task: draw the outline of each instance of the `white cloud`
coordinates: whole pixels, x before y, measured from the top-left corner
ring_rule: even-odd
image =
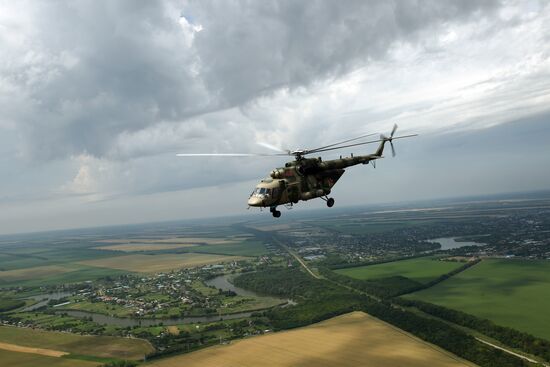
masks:
[[[0,158],[0,167],[11,173],[0,185],[3,200],[71,195],[88,202],[222,184],[259,178],[283,162],[276,160],[177,159],[175,152],[249,152],[265,150],[254,143],[264,141],[290,149],[309,148],[368,131],[387,132],[396,121],[401,126],[400,132],[415,131],[427,135],[456,130],[486,128],[548,111],[550,102],[550,3],[534,1],[425,2],[418,8],[415,1],[365,2],[214,2],[105,2],[92,0],[79,2],[0,2],[0,142],[5,155]]]

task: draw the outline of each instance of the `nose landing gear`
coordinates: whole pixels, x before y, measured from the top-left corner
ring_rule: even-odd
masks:
[[[272,212],[273,217],[278,218],[281,216],[281,212],[276,209],[276,207],[271,207],[270,210],[271,214]]]

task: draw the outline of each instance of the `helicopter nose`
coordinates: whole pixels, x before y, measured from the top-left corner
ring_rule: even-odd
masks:
[[[248,201],[248,205],[250,206],[257,207],[262,206],[262,199],[261,199],[257,197],[250,197]]]

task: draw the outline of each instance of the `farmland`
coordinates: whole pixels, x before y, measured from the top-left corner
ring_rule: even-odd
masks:
[[[49,284],[64,283],[70,283],[84,281],[104,277],[109,275],[114,276],[126,273],[125,271],[68,263],[64,264],[43,266],[21,269],[17,269],[5,271],[0,271],[0,286],[40,286]]]
[[[430,257],[417,258],[380,264],[340,269],[335,272],[358,279],[372,279],[396,276],[403,276],[422,283],[428,282],[463,265],[459,262],[443,261]]]
[[[104,246],[97,247],[94,249],[114,251],[129,252],[151,251],[164,250],[169,250],[197,246],[193,244],[183,243],[179,244],[145,243],[128,243],[126,244],[120,244]]]
[[[204,253],[219,254],[241,256],[258,256],[268,253],[265,247],[260,241],[249,240],[238,243],[216,244],[196,246],[185,250],[191,252]]]
[[[430,365],[439,367],[468,366],[472,365],[456,357],[374,318],[362,312],[354,312],[313,325],[290,331],[271,334],[245,339],[228,346],[217,346],[180,356],[169,358],[149,364],[156,367],[186,366],[190,367],[197,366],[303,366],[401,366],[405,365],[413,367]]]
[[[146,354],[152,351],[151,345],[146,340],[103,336],[83,336],[67,333],[54,332],[2,326],[0,329],[0,342],[15,344],[24,347],[49,349],[74,354],[108,358],[117,358],[140,359]]]
[[[194,267],[225,262],[235,261],[243,259],[242,257],[205,254],[187,253],[185,254],[170,254],[148,255],[138,254],[119,256],[94,260],[84,261],[80,263],[84,265],[114,269],[129,271],[133,271],[145,273],[169,271],[174,269]]]
[[[338,232],[346,233],[350,233],[358,235],[377,233],[381,233],[409,227],[416,225],[424,224],[426,222],[420,221],[391,221],[387,220],[375,221],[369,223],[365,223],[361,221],[339,220],[324,221],[323,224],[325,227]]]
[[[550,339],[550,312],[550,261],[539,261],[503,259],[488,259],[475,266],[431,288],[407,296],[440,305],[492,320],[499,325],[508,326],[543,338]]]
[[[0,360],[2,361],[2,365],[13,367],[34,367],[38,366],[59,367],[90,367],[99,366],[101,363],[81,360],[45,356],[37,354],[25,353],[11,351],[0,349]]]
[[[18,354],[27,365],[76,365],[88,357],[98,363],[108,362],[108,357],[139,359],[145,354],[156,365],[234,365],[271,365],[282,362],[291,365],[332,365],[341,364],[408,365],[413,355],[418,357],[418,365],[466,365],[448,354],[359,312],[314,324],[359,309],[479,365],[518,366],[517,361],[467,337],[471,329],[516,350],[544,358],[545,341],[513,336],[495,327],[471,328],[466,317],[459,319],[392,296],[428,286],[434,287],[408,296],[489,318],[497,323],[546,337],[549,274],[547,262],[533,259],[550,259],[550,224],[546,209],[530,208],[523,213],[506,204],[497,204],[494,212],[488,204],[470,204],[461,208],[365,212],[362,208],[344,215],[311,218],[312,214],[288,223],[267,221],[217,220],[213,222],[163,223],[5,237],[0,240],[0,293],[3,325],[0,329],[0,357]],[[440,249],[432,238],[462,238],[461,247]],[[485,259],[451,278],[439,276],[461,269],[467,259]],[[363,297],[362,292],[386,299],[382,302]],[[469,242],[483,237],[483,246],[468,246]],[[323,277],[316,279],[303,269],[304,265]],[[138,341],[149,344],[138,347],[123,344]],[[69,352],[51,363],[49,357]],[[503,260],[507,256],[525,260]]]

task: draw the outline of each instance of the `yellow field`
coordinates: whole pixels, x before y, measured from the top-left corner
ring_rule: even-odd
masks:
[[[36,354],[15,352],[14,351],[0,350],[0,366],[19,367],[92,367],[99,366],[103,363],[80,360],[45,356]]]
[[[176,326],[169,326],[166,328],[169,333],[173,335],[179,335],[180,331],[178,327]]]
[[[49,266],[43,266],[12,270],[4,271],[0,271],[0,281],[10,282],[14,282],[23,280],[44,278],[50,276],[68,272],[75,269],[65,266],[51,265]]]
[[[149,364],[155,367],[170,367],[183,366],[187,367],[254,366],[276,366],[325,367],[340,366],[391,367],[395,366],[420,367],[430,366],[437,367],[465,367],[474,365],[389,325],[362,312],[354,312],[313,325],[295,330],[248,338],[229,345],[216,346],[191,353],[165,359]]]
[[[137,272],[146,272],[144,273],[169,271],[175,269],[196,267],[210,264],[214,264],[244,259],[245,257],[220,255],[192,253],[184,254],[171,254],[149,255],[135,254],[80,262],[80,264],[101,267]]]
[[[139,243],[128,243],[126,244],[111,245],[107,246],[95,247],[95,249],[115,251],[129,252],[159,250],[164,250],[182,248],[197,246],[196,244],[190,244],[186,243],[178,244],[171,244]]]
[[[155,350],[147,340],[107,336],[84,336],[75,334],[6,326],[0,326],[0,349],[51,356],[60,356],[68,353],[82,355],[110,358],[133,359],[138,360],[142,358]]]
[[[67,354],[69,353],[55,350],[39,348],[19,346],[19,345],[12,344],[0,342],[0,349],[16,352],[36,354],[53,357],[60,357]]]

